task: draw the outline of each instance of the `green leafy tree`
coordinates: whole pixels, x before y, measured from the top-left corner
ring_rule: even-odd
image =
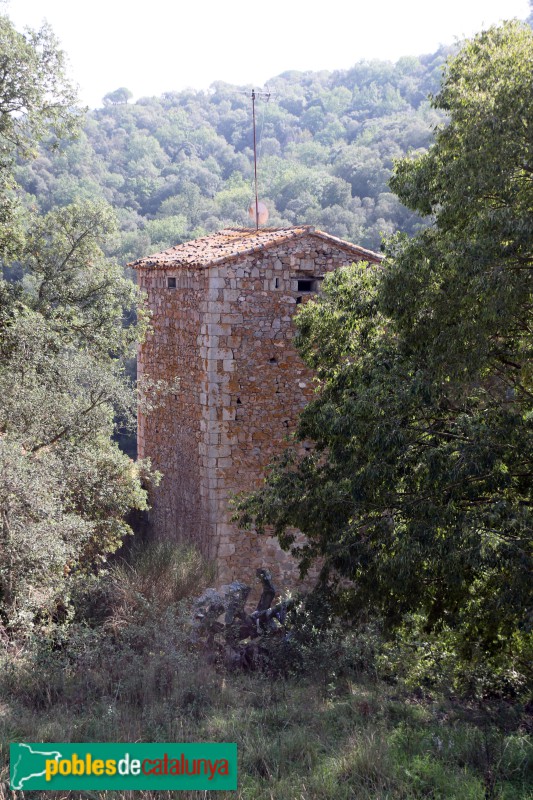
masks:
[[[121,87],[116,90],[105,95],[103,99],[104,105],[112,105],[125,104],[133,97],[133,93],[129,89],[125,87]]]
[[[141,313],[131,325],[138,296],[135,286],[123,276],[121,268],[104,257],[102,246],[116,228],[110,208],[103,202],[76,203],[54,210],[42,217],[17,211],[12,174],[15,154],[29,158],[34,140],[69,133],[76,127],[77,113],[70,107],[74,97],[63,75],[63,58],[48,27],[36,33],[18,34],[7,19],[0,16],[0,41],[3,77],[0,83],[0,137],[6,157],[1,167],[3,213],[0,222],[0,244],[3,249],[3,276],[0,280],[0,624],[17,631],[56,611],[60,602],[67,602],[70,576],[96,569],[131,530],[124,520],[130,508],[146,508],[146,494],[141,485],[142,464],[134,465],[112,441],[116,420],[132,421],[135,400],[122,368],[145,324]]]
[[[406,612],[423,611],[429,627],[449,626],[459,632],[464,656],[502,650],[532,629],[533,335],[531,324],[533,277],[533,33],[523,24],[509,23],[476,36],[448,63],[442,87],[432,103],[450,117],[425,155],[399,161],[391,185],[405,204],[434,221],[415,237],[398,236],[389,243],[387,261],[380,267],[353,266],[329,275],[321,298],[304,306],[297,318],[300,352],[317,374],[320,391],[300,417],[297,439],[315,441],[315,452],[303,457],[294,449],[272,470],[263,489],[240,504],[244,521],[273,526],[286,548],[292,544],[291,526],[307,534],[308,544],[299,552],[305,569],[316,556],[324,560],[324,577],[338,575],[352,582],[338,586],[339,594],[354,611],[380,610],[391,625],[400,624]]]
[[[135,286],[122,276],[120,268],[104,259],[100,244],[113,229],[108,208],[97,204],[79,204],[51,212],[28,229],[21,259],[23,279],[15,283],[1,282],[0,355],[0,613],[9,625],[27,624],[37,610],[51,609],[59,596],[67,591],[70,574],[95,569],[131,530],[124,520],[129,508],[146,508],[146,497],[140,483],[144,465],[134,465],[111,440],[117,418],[132,422],[135,398],[125,378],[122,364],[139,334],[139,325],[123,325],[137,298]]]
[[[55,139],[74,133],[79,123],[79,114],[74,107],[76,95],[65,74],[65,58],[50,27],[45,23],[39,31],[28,30],[23,34],[18,32],[6,16],[0,14],[0,60],[2,77],[0,84],[0,255],[13,256],[23,237],[23,227],[18,206],[16,188],[12,175],[14,156],[18,153],[27,157],[35,152],[36,145],[44,136]]]
[[[316,73],[287,73],[272,80],[273,96],[258,109],[259,158],[261,194],[271,210],[271,222],[277,226],[305,222],[324,227],[374,249],[379,246],[380,232],[401,229],[411,233],[421,224],[418,216],[397,204],[376,208],[392,171],[392,159],[403,155],[411,148],[427,148],[434,126],[442,117],[421,99],[437,88],[445,53],[390,64],[371,62],[359,64],[354,70]],[[53,154],[42,152],[41,158],[18,165],[16,176],[27,195],[24,199],[44,211],[81,199],[101,196],[121,211],[122,241],[112,252],[130,253],[126,261],[156,250],[162,240],[156,226],[153,239],[148,231],[150,221],[169,214],[166,203],[178,204],[171,214],[187,216],[184,239],[226,226],[246,224],[253,167],[250,101],[235,87],[218,83],[208,92],[168,92],[160,98],[142,98],[134,104],[106,99],[103,107],[87,115],[84,133],[74,144],[64,144]],[[243,204],[229,206],[225,193],[235,174],[245,178],[249,191]],[[306,167],[317,175],[305,174]]]
[[[31,150],[35,143],[44,136],[54,135],[60,137],[75,130],[78,122],[75,109],[76,95],[65,73],[65,56],[58,46],[58,42],[49,25],[45,23],[38,31],[28,30],[23,34],[18,32],[6,16],[0,16],[0,51],[3,79],[0,88],[0,135],[5,141],[25,150]]]

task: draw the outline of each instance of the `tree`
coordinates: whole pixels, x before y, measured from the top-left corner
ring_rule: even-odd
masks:
[[[290,450],[271,472],[262,490],[239,504],[243,522],[273,526],[285,548],[292,544],[291,526],[306,533],[308,544],[299,552],[304,570],[316,556],[324,559],[323,579],[348,578],[337,590],[351,610],[379,609],[391,625],[399,624],[407,612],[422,612],[430,629],[445,625],[459,631],[464,653],[498,651],[531,628],[532,617],[533,437],[533,333],[531,328],[533,260],[533,33],[521,23],[508,23],[475,36],[447,65],[442,87],[432,104],[450,117],[425,155],[399,161],[391,185],[402,201],[434,222],[415,237],[398,236],[389,242],[386,262],[377,268],[355,265],[327,276],[322,297],[304,306],[297,317],[299,351],[316,372],[320,391],[301,416],[296,439],[315,441],[315,452],[303,457]]]
[[[303,221],[333,225],[338,235],[354,237],[360,245],[376,248],[382,230],[404,229],[412,232],[420,222],[418,216],[404,209],[399,219],[398,205],[377,208],[391,172],[392,158],[403,155],[411,148],[426,147],[440,115],[419,100],[437,87],[445,54],[441,49],[438,53],[398,64],[363,63],[351,71],[303,73],[273,79],[271,100],[261,108],[259,133],[262,197],[278,212],[273,221],[281,226]],[[164,214],[163,204],[174,195],[183,195],[183,184],[197,184],[196,212],[191,214],[187,199],[174,214],[184,213],[188,220],[184,235],[188,237],[228,225],[244,224],[248,200],[229,215],[218,202],[218,195],[235,174],[249,179],[253,172],[250,108],[245,95],[220,84],[208,92],[173,92],[158,98],[142,98],[135,103],[105,101],[104,108],[88,113],[82,138],[74,144],[63,143],[56,153],[43,153],[36,161],[19,164],[15,175],[31,201],[47,212],[55,205],[100,195],[120,211],[125,242],[114,251],[131,252],[131,260],[148,252],[146,222]],[[316,167],[323,177],[296,197],[289,185],[307,167]],[[313,132],[318,117],[328,115],[322,146]],[[374,104],[369,118],[367,91],[386,102]],[[347,194],[350,187],[335,181],[335,176],[351,184],[352,198]]]
[[[144,465],[134,465],[111,440],[117,417],[131,421],[134,410],[134,396],[124,377],[123,360],[129,354],[143,324],[124,326],[125,318],[138,298],[135,286],[122,276],[120,268],[104,259],[100,244],[114,229],[108,208],[90,202],[59,209],[34,222],[27,232],[21,258],[23,282],[0,282],[0,463],[0,613],[6,623],[19,625],[31,619],[37,608],[51,608],[61,592],[65,593],[70,575],[97,568],[131,530],[124,520],[129,508],[146,508],[146,496],[140,484]]]
[[[133,97],[133,93],[129,89],[125,87],[121,87],[116,90],[112,92],[106,94],[103,99],[104,105],[114,105],[125,104]]]
[[[132,420],[134,397],[122,367],[144,325],[142,314],[131,324],[138,291],[123,275],[121,268],[103,257],[102,244],[116,230],[112,213],[105,204],[92,202],[72,204],[40,217],[16,212],[12,174],[14,155],[30,156],[32,142],[42,137],[60,135],[75,129],[77,113],[70,108],[74,96],[63,76],[63,58],[48,27],[22,37],[5,17],[0,17],[0,41],[3,77],[0,83],[0,133],[7,156],[1,166],[3,186],[0,242],[3,246],[3,276],[0,280],[0,621],[9,629],[26,627],[67,601],[70,576],[94,570],[130,531],[124,517],[131,508],[146,508],[146,494],[141,485],[142,464],[134,465],[111,440],[117,418]]]
[[[3,79],[0,86],[0,135],[4,141],[28,152],[43,135],[61,137],[71,132],[77,127],[79,112],[75,110],[76,94],[65,74],[65,56],[58,46],[58,42],[49,25],[45,23],[38,31],[28,29],[25,34],[18,33],[6,16],[0,16],[0,55]]]
[[[13,159],[17,152],[26,157],[34,153],[37,143],[46,136],[55,140],[71,134],[78,128],[80,112],[75,109],[76,94],[65,74],[65,58],[50,27],[46,23],[37,31],[28,30],[24,35],[18,32],[6,16],[0,14],[0,62],[2,79],[0,85],[0,254],[10,258],[15,254],[23,236],[15,185],[12,175]]]

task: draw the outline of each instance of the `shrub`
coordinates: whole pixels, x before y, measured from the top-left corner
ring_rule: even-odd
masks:
[[[192,650],[189,635],[190,612],[186,601],[210,576],[210,568],[194,550],[162,542],[134,550],[128,558],[117,562],[100,575],[80,579],[70,598],[71,606],[63,622],[50,622],[33,633],[16,655],[6,653],[0,679],[0,692],[5,692],[36,708],[50,707],[57,702],[94,702],[104,698],[113,703],[121,700],[144,707],[158,697],[169,697],[180,689],[199,665],[198,659]]]

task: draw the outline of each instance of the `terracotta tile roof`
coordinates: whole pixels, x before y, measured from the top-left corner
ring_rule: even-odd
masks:
[[[259,229],[229,228],[210,235],[181,244],[159,253],[136,260],[128,265],[136,268],[183,267],[206,267],[216,265],[238,257],[266,249],[290,240],[306,236],[311,236],[335,245],[350,254],[373,261],[381,261],[383,256],[318,230],[309,225],[284,228],[263,228]]]

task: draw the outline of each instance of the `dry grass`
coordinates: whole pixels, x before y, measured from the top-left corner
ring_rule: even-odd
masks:
[[[39,713],[13,698],[5,703],[0,725],[1,741],[236,741],[239,749],[239,788],[236,793],[214,792],[46,792],[46,799],[147,800],[207,798],[249,800],[381,800],[408,800],[418,798],[450,800],[530,800],[533,795],[532,744],[520,726],[525,724],[517,709],[514,730],[500,730],[488,720],[473,723],[465,708],[411,702],[411,698],[394,697],[387,687],[377,684],[341,687],[333,700],[315,683],[290,681],[273,684],[258,676],[223,676],[205,667],[201,673],[186,674],[165,700],[154,694],[135,704],[103,699],[85,710],[72,703],[56,704]],[[16,796],[7,791],[7,744],[2,749],[0,799]],[[20,800],[33,800],[39,793],[19,793]]]
[[[422,701],[378,680],[332,679],[334,665],[322,661],[304,678],[273,679],[261,674],[224,674],[211,667],[191,648],[184,620],[188,615],[182,599],[197,594],[211,578],[198,555],[163,543],[137,554],[134,560],[113,566],[105,586],[106,624],[70,624],[64,642],[58,635],[47,644],[42,642],[0,656],[0,800],[197,800],[201,798],[258,800],[533,800],[533,763],[531,739],[527,734],[531,719],[519,706],[468,707],[449,701]],[[11,793],[8,787],[8,743],[17,741],[112,742],[237,742],[239,755],[239,787],[237,792],[155,792],[151,791]]]
[[[128,622],[135,616],[143,616],[147,608],[161,612],[189,597],[200,594],[201,588],[209,583],[214,577],[213,570],[194,548],[176,547],[175,543],[163,540],[154,542],[130,554],[127,560],[118,561],[110,570],[109,578],[113,620],[117,624]]]

